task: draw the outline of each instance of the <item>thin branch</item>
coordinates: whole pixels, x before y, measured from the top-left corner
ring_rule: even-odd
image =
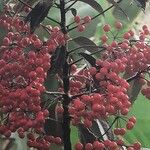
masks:
[[[71,63],[70,66],[79,62],[85,58],[81,58]]]
[[[80,93],[72,96],[69,98],[74,99],[86,94],[90,94],[90,92],[88,91],[86,92]]]
[[[21,0],[18,0],[18,1],[31,9],[33,8],[28,4],[25,2]]]
[[[78,62],[79,62],[84,59],[83,57],[69,64],[70,66],[77,63]],[[93,55],[99,52],[101,52],[107,49],[104,47],[102,48],[104,49],[101,49],[90,54],[91,55]]]
[[[60,22],[59,22],[52,18],[48,16],[46,16],[46,18],[60,25]]]
[[[99,89],[95,89],[91,91],[87,91],[82,93],[80,93],[69,97],[72,99],[74,99],[83,95],[88,94],[92,94],[90,93],[99,91]]]
[[[53,92],[47,91],[44,93],[51,95],[64,95],[64,93],[58,92]]]
[[[138,72],[134,75],[133,76],[128,78],[128,79],[125,80],[128,82],[130,82],[135,79],[139,78],[141,73],[143,72],[141,71],[139,72]]]
[[[118,116],[117,116],[109,127],[98,139],[101,140],[101,139],[104,135],[108,133],[108,132],[112,127],[118,119],[120,117]]]

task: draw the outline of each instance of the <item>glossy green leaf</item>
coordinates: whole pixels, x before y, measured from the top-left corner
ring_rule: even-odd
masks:
[[[90,51],[95,51],[99,49],[99,48],[93,41],[88,38],[82,36],[78,36],[80,37],[77,37],[73,39],[72,40],[79,45],[84,49],[89,51],[92,52]]]
[[[26,22],[30,22],[30,33],[33,33],[37,27],[45,18],[47,16],[50,9],[53,5],[53,0],[49,0],[51,1],[42,1],[36,4],[35,6],[29,13],[26,17],[24,21]]]
[[[139,77],[138,79],[139,74],[138,73],[130,77],[126,72],[124,75],[125,80],[126,79],[130,85],[130,89],[128,90],[128,94],[130,98],[130,102],[133,103],[134,103],[134,102],[137,98],[141,90],[142,86],[139,82]]]
[[[142,86],[139,82],[139,81],[137,78],[135,81],[134,79],[131,89],[130,98],[133,103],[137,98],[141,90]]]

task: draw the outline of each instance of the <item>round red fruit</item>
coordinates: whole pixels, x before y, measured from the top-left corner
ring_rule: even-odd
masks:
[[[79,142],[75,144],[75,150],[83,150],[83,144]]]
[[[108,24],[106,24],[103,26],[103,30],[106,32],[109,32],[111,28],[112,27]]]

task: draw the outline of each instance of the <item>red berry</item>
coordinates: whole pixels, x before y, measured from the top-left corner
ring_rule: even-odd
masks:
[[[83,150],[83,144],[79,142],[75,144],[75,150]]]
[[[78,27],[77,28],[79,32],[83,32],[85,29],[85,25],[78,25]]]
[[[112,27],[108,24],[106,24],[103,26],[103,30],[106,32],[109,32],[111,28]]]
[[[10,43],[10,39],[6,37],[3,39],[3,44],[4,46],[8,46]]]
[[[81,21],[81,17],[79,16],[75,16],[74,19],[75,22],[78,23]]]
[[[134,127],[135,124],[133,122],[129,121],[126,125],[126,127],[129,131],[130,130]]]
[[[133,117],[130,117],[129,120],[130,121],[134,123],[135,125],[136,121],[136,119],[133,115]]]
[[[128,32],[124,33],[123,38],[125,39],[129,39],[131,35],[129,34],[131,33]]]
[[[115,23],[115,25],[116,29],[120,30],[122,27],[122,23],[118,21]]]
[[[90,143],[86,143],[85,148],[85,150],[93,150],[93,145]]]
[[[90,16],[86,16],[83,18],[85,24],[86,23],[90,23],[91,21],[91,17]]]
[[[133,144],[133,148],[136,150],[140,150],[141,148],[141,143],[139,142],[137,142]]]
[[[109,38],[105,35],[104,35],[99,39],[103,42],[101,43],[106,43],[108,39]]]

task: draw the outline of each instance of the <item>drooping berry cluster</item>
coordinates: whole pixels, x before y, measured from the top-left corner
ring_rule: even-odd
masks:
[[[6,32],[6,36],[3,38],[1,47],[0,56],[0,114],[2,114],[1,118],[0,129],[0,134],[8,138],[10,137],[12,133],[17,132],[20,138],[24,138],[27,134],[28,141],[27,143],[29,147],[33,147],[41,150],[49,149],[51,143],[60,144],[62,143],[59,137],[54,138],[53,136],[49,136],[45,135],[44,127],[45,119],[49,117],[49,111],[41,105],[42,101],[41,96],[45,90],[44,82],[47,77],[47,72],[51,66],[51,54],[55,51],[56,47],[60,46],[65,44],[68,36],[64,35],[60,32],[58,27],[55,27],[50,30],[52,32],[51,36],[45,43],[39,39],[37,35],[34,34],[30,35],[29,32],[29,26],[19,19],[18,17],[14,18],[8,15],[1,15],[0,21],[0,25]]]
[[[87,128],[91,128],[93,119],[102,118],[100,119],[105,119],[112,115],[117,115],[121,119],[126,120],[126,128],[117,126],[114,131],[114,134],[118,136],[118,139],[115,141],[111,141],[116,147],[114,145],[114,150],[117,146],[126,146],[123,139],[119,137],[125,135],[126,130],[131,130],[134,126],[136,122],[134,117],[127,119],[122,116],[127,116],[131,103],[127,92],[130,86],[128,82],[135,79],[139,80],[139,83],[144,85],[146,82],[148,87],[144,88],[141,92],[149,99],[149,83],[148,79],[143,78],[147,72],[148,74],[150,61],[149,52],[149,47],[146,41],[149,34],[149,30],[147,26],[144,26],[140,34],[139,39],[133,39],[134,33],[131,29],[123,34],[121,42],[117,38],[118,33],[114,36],[111,43],[110,38],[108,42],[108,37],[105,35],[100,38],[106,49],[106,51],[100,54],[102,58],[96,61],[96,66],[88,69],[85,69],[79,72],[77,71],[76,67],[72,67],[74,72],[70,81],[70,93],[75,97],[69,107],[69,114],[73,117],[72,124],[76,126],[81,123]],[[132,149],[140,149],[141,145],[139,142],[135,142],[132,146],[127,146],[129,150]],[[118,32],[122,28],[122,24],[120,22],[116,22],[115,27]],[[111,28],[108,24],[103,27],[103,29],[106,33],[110,32]],[[74,147],[78,150],[85,148],[80,142]],[[128,80],[122,78],[122,73],[126,73],[131,78]],[[93,143],[87,143],[90,148],[88,149],[93,149]],[[105,141],[104,140],[101,144],[106,148]]]
[[[149,64],[150,66],[150,50],[148,42],[149,36],[150,34],[148,26],[144,25],[141,30],[137,39],[133,38],[135,34],[132,30],[130,30],[123,34],[121,43],[120,41],[119,43],[119,39],[117,39],[118,33],[112,36],[114,37],[113,41],[109,44],[108,37],[107,35],[103,35],[101,38],[101,42],[107,47],[107,52],[104,53],[103,56],[104,59],[109,59],[111,56],[111,59],[121,58],[126,59],[126,67],[125,72],[130,76],[137,74],[137,79],[139,80],[139,84],[145,85],[143,84],[147,83],[147,87],[142,90],[142,94],[144,94],[148,99],[149,97],[149,81],[146,77],[145,79],[145,74],[148,73],[149,69],[150,69]],[[111,29],[110,25],[106,24],[103,28],[106,34],[111,31]],[[122,26],[119,22],[116,22],[115,26],[117,30],[120,30]],[[122,66],[123,68],[125,67],[123,66]]]

